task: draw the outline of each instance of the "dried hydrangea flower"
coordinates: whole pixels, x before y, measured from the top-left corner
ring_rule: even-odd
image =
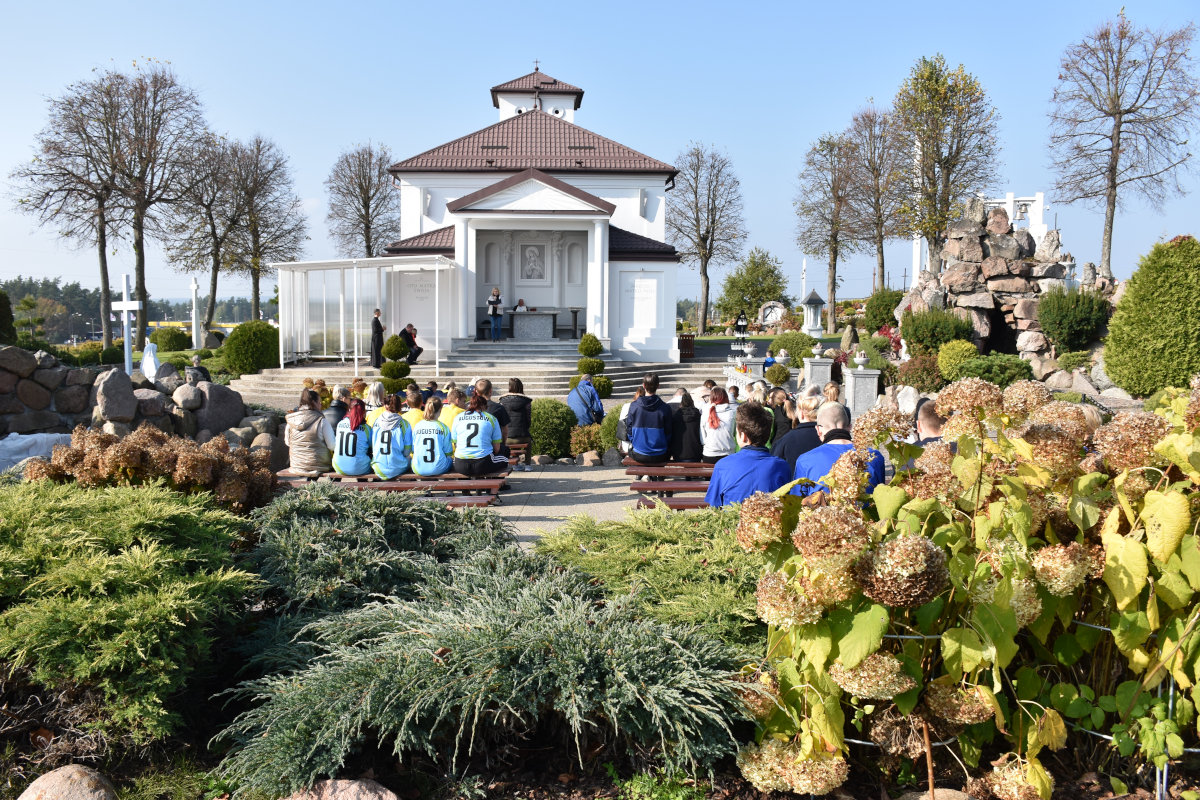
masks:
[[[929,602],[949,585],[946,552],[925,537],[917,535],[903,535],[887,541],[858,561],[855,567],[855,575],[865,595],[872,600],[891,607],[915,608]]]
[[[739,750],[736,761],[742,776],[758,790],[765,793],[773,791],[789,791],[790,785],[782,776],[782,767],[784,763],[797,757],[793,749],[783,742],[773,738],[767,738],[759,745],[751,743]]]
[[[831,488],[828,493],[830,503],[856,507],[866,485],[868,477],[867,473],[868,459],[865,453],[853,448],[843,453],[834,463],[822,481]]]
[[[1114,471],[1130,470],[1145,466],[1165,466],[1166,460],[1154,451],[1154,446],[1171,432],[1171,426],[1166,419],[1156,414],[1141,411],[1119,413],[1108,423],[1098,429],[1093,436],[1094,447],[1103,455],[1105,463]]]
[[[968,413],[958,413],[948,418],[942,429],[942,440],[948,442],[957,442],[962,436],[969,436],[981,441],[987,437],[987,428],[985,423],[981,420]]]
[[[953,382],[939,393],[936,400],[936,409],[939,415],[947,417],[957,413],[968,414],[981,419],[997,415],[1003,409],[1003,394],[998,386],[979,378],[969,377]]]
[[[1003,391],[1003,411],[1015,422],[1022,422],[1036,409],[1053,402],[1053,395],[1043,382],[1028,380],[1014,382]]]
[[[870,741],[878,745],[883,752],[891,756],[902,755],[912,759],[918,758],[924,754],[923,731],[923,723],[928,722],[933,726],[934,722],[919,710],[909,714],[901,714],[895,705],[889,705],[881,710],[877,710],[867,718],[867,735]],[[931,729],[931,736],[936,734]],[[939,739],[946,737],[938,735]]]
[[[916,683],[913,678],[904,672],[901,662],[891,654],[876,652],[868,656],[854,668],[847,668],[838,662],[832,665],[829,671],[830,678],[840,687],[849,694],[862,699],[888,700],[915,687]]]
[[[778,572],[768,572],[761,577],[756,588],[757,616],[768,624],[784,630],[818,621],[823,613],[823,606],[798,592],[793,586],[791,581],[785,574]]]
[[[1034,581],[1026,579],[1019,579],[1011,581],[1012,595],[1010,602],[1010,606],[1015,615],[1017,624],[1021,628],[1027,627],[1041,616],[1043,607]]]
[[[1092,555],[1076,541],[1065,545],[1053,545],[1041,548],[1032,556],[1032,563],[1038,581],[1053,595],[1063,597],[1070,595],[1084,582],[1093,568]]]
[[[754,719],[764,722],[779,706],[779,686],[777,678],[768,671],[760,674],[739,676],[738,680],[739,686],[736,690],[738,697]]]
[[[736,535],[737,543],[747,552],[761,552],[770,545],[787,538],[782,526],[783,502],[773,494],[759,492],[742,501]]]
[[[842,758],[835,757],[831,758],[808,758],[785,763],[781,772],[783,778],[788,784],[792,792],[799,794],[825,795],[842,785],[848,777],[849,769],[848,763]]]
[[[802,569],[794,579],[794,585],[797,591],[807,599],[823,608],[829,608],[846,602],[856,595],[860,589],[851,572],[851,561],[844,558],[837,557],[821,560]]]
[[[1040,423],[1054,425],[1067,433],[1081,443],[1085,442],[1092,433],[1082,409],[1077,404],[1060,401],[1054,401],[1035,410],[1029,416],[1029,423]]]
[[[1032,453],[1032,461],[1047,470],[1053,475],[1060,478],[1073,474],[1077,470],[1082,450],[1082,441],[1069,430],[1054,424],[1031,422],[1022,430],[1020,438],[1030,445]]]
[[[849,562],[858,557],[870,542],[870,527],[857,509],[845,506],[828,506],[802,511],[792,537],[793,543],[798,553],[810,564],[822,563],[831,559]]]
[[[47,480],[54,481],[62,480],[65,476],[64,473],[50,462],[42,458],[32,458],[25,463],[24,472],[24,479],[31,482]]]
[[[914,466],[922,472],[932,475],[950,474],[954,455],[953,449],[947,441],[936,441],[925,445],[921,454],[914,460]]]
[[[890,438],[903,442],[914,434],[913,415],[903,414],[898,411],[881,407],[869,410],[858,417],[853,423],[852,438],[855,448],[864,452],[880,444],[880,440],[886,432]]]
[[[1027,783],[1025,770],[1019,761],[1011,760],[993,767],[993,771],[984,777],[988,790],[999,800],[1040,800],[1040,796],[1036,788]],[[1053,777],[1048,777],[1053,789]]]
[[[940,498],[947,498],[959,494],[961,489],[956,478],[951,474],[922,474],[910,475],[899,484],[911,497],[922,500]]]
[[[993,718],[995,710],[974,691],[966,691],[959,687],[948,686],[942,683],[934,682],[927,685],[924,695],[925,705],[933,715],[950,722],[964,725],[980,723]]]

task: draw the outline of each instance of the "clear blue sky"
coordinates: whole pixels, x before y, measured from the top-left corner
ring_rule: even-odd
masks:
[[[868,99],[887,105],[917,57],[942,52],[951,64],[961,63],[981,80],[999,111],[1003,161],[997,193],[1050,191],[1045,116],[1063,49],[1121,7],[1080,0],[1041,3],[725,2],[329,3],[212,1],[203,3],[51,2],[8,3],[0,36],[1,85],[0,167],[5,175],[31,154],[35,135],[45,122],[45,100],[97,68],[123,68],[148,57],[167,61],[202,96],[212,128],[235,137],[270,136],[289,154],[310,221],[307,259],[335,255],[325,233],[323,181],[340,150],[367,140],[386,143],[400,159],[495,122],[489,87],[529,72],[536,57],[546,73],[586,90],[578,124],[668,162],[694,139],[727,150],[742,181],[750,241],[783,259],[793,295],[800,292],[801,254],[794,243],[796,177],[808,146],[823,132],[840,130]],[[0,207],[0,275],[37,274],[98,286],[95,251],[76,251],[14,209],[9,195]],[[1118,278],[1130,275],[1140,255],[1161,238],[1198,230],[1200,177],[1184,179],[1192,195],[1173,200],[1159,213],[1130,198],[1116,221],[1113,263]],[[1080,261],[1098,261],[1102,215],[1095,207],[1054,205],[1065,246]],[[1177,27],[1200,16],[1196,0],[1126,2],[1126,13],[1136,24]],[[172,271],[158,250],[152,251],[147,281],[153,297],[185,297],[190,278]],[[864,253],[841,264],[843,298],[870,292],[873,257]],[[910,260],[910,246],[899,242],[888,250],[893,285]],[[680,266],[680,297],[699,296],[696,271]],[[825,288],[824,263],[809,257],[809,287]],[[113,273],[133,265],[127,245],[119,242]],[[246,283],[224,278],[219,295],[248,293]]]

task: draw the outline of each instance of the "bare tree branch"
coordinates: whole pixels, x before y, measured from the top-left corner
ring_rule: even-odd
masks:
[[[844,135],[825,134],[807,151],[804,168],[800,174],[798,193],[794,204],[797,217],[797,244],[804,253],[827,256],[827,301],[826,332],[836,333],[837,265],[839,258],[854,249],[856,243],[847,229],[854,156],[853,147]]]
[[[340,254],[347,257],[380,255],[384,246],[400,236],[400,195],[387,171],[393,158],[387,146],[368,143],[340,154],[325,183],[329,195],[327,220],[331,237],[337,245]]]
[[[850,182],[847,193],[846,230],[851,237],[872,245],[876,254],[876,272],[873,284],[874,289],[884,288],[885,281],[884,242],[901,234],[900,210],[905,200],[908,186],[906,172],[907,159],[892,115],[871,105],[856,112],[844,136],[850,148]]]

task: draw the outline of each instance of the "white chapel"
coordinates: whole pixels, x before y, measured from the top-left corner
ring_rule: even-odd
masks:
[[[677,252],[665,240],[666,192],[673,188],[676,168],[575,124],[585,91],[536,71],[493,87],[490,94],[499,122],[396,163],[389,170],[400,192],[402,239],[387,246],[385,257],[273,264],[279,271],[281,364],[303,357],[317,359],[367,353],[372,309],[381,308],[390,333],[413,322],[429,359],[442,358],[478,335],[485,323],[487,295],[497,286],[508,311],[523,299],[530,315],[506,314],[506,336],[530,339],[570,338],[591,331],[615,357],[630,361],[679,361],[675,324]]]

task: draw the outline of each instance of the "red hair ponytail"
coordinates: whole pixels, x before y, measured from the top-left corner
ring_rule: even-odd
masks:
[[[716,407],[718,404],[727,404],[729,401],[728,396],[725,390],[719,387],[715,387],[711,390],[710,399],[710,404],[707,422],[709,427],[714,430],[720,428],[720,422]]]

